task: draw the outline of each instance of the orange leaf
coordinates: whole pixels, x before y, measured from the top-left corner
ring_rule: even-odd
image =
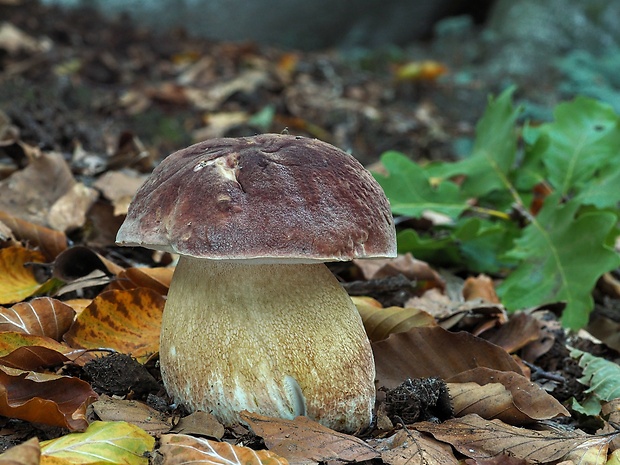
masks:
[[[158,351],[161,319],[165,301],[163,297],[155,291],[145,288],[138,288],[129,290],[113,290],[104,292],[95,298],[77,318],[71,328],[64,336],[64,340],[73,347],[77,347],[94,349],[101,348],[111,348],[123,353],[129,354],[141,361],[145,361],[149,356]]]
[[[72,430],[84,430],[88,425],[86,418],[86,407],[98,397],[88,383],[76,378],[63,376],[51,375],[45,376],[4,367],[0,367],[0,415],[50,425],[63,427]]]
[[[31,250],[22,247],[14,246],[0,249],[0,283],[0,304],[14,303],[21,301],[35,293],[41,285],[35,278],[33,271],[30,267],[25,266],[25,263],[32,262],[44,262],[44,257],[42,253],[37,251]]]
[[[190,463],[200,463],[210,465],[288,465],[288,461],[272,452],[265,450],[256,451],[246,447],[232,445],[228,443],[209,440],[181,434],[168,434],[161,437],[159,451],[164,455],[164,463],[171,465],[178,465]]]
[[[68,356],[76,357],[75,350],[52,339],[42,336],[30,335],[17,332],[4,332],[0,334],[0,364],[8,367],[26,370],[34,370],[44,367],[53,367],[61,365],[70,359]]]
[[[0,331],[14,331],[29,334],[46,336],[59,341],[72,324],[75,312],[71,307],[58,300],[47,297],[35,298],[29,302],[23,302],[15,304],[9,309],[0,307]]]
[[[171,280],[174,272],[174,268],[156,267],[158,268],[129,268],[120,272],[107,288],[108,290],[117,289],[131,289],[139,287],[143,287],[151,289],[162,295],[167,295]]]

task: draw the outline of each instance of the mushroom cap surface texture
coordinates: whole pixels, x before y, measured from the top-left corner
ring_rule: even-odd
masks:
[[[331,145],[315,139],[289,135],[265,134],[252,137],[211,139],[170,154],[156,169],[132,200],[127,217],[117,235],[117,244],[140,246],[194,257],[220,260],[235,259],[267,261],[342,261],[367,257],[390,257],[396,255],[395,229],[388,202],[380,186],[372,176],[354,157]]]

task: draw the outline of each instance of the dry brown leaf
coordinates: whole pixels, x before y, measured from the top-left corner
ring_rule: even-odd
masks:
[[[171,427],[171,420],[164,414],[156,410],[141,402],[130,400],[120,399],[102,395],[99,399],[91,404],[91,407],[100,420],[105,421],[122,421],[134,424],[152,435],[157,435],[169,432]]]
[[[478,367],[461,373],[445,380],[449,383],[467,383],[472,382],[482,386],[491,384],[500,383],[509,393],[509,404],[496,403],[489,397],[488,402],[490,407],[498,411],[498,415],[484,415],[477,411],[469,410],[463,413],[476,413],[484,418],[490,419],[496,417],[507,423],[516,425],[530,423],[536,420],[541,420],[555,418],[559,416],[570,416],[569,412],[552,396],[540,387],[523,376],[514,372],[503,372],[482,367]],[[478,407],[488,399],[479,394],[474,392],[472,396],[467,396],[460,401],[461,405],[472,404],[477,404]],[[454,393],[450,389],[451,396]],[[514,407],[515,411],[508,407]]]
[[[37,281],[31,268],[25,264],[36,262],[40,263],[44,262],[44,258],[43,253],[17,246],[0,249],[0,275],[2,278],[0,281],[0,304],[5,304],[18,302],[32,295],[40,288],[41,284]]]
[[[8,213],[0,210],[0,221],[4,224],[9,227],[17,239],[30,245],[38,248],[43,254],[47,261],[51,261],[60,253],[67,248],[67,237],[63,232],[55,230],[26,221]]]
[[[130,290],[113,290],[104,292],[98,295],[84,311],[77,317],[72,327],[64,336],[64,340],[73,347],[97,349],[98,348],[112,348],[122,353],[129,354],[143,362],[158,351],[161,319],[165,301],[161,295],[152,290],[144,288],[138,288]]]
[[[511,315],[507,322],[499,327],[483,333],[482,337],[490,342],[503,348],[509,353],[513,353],[533,342],[538,340],[541,336],[541,329],[538,320],[529,314],[522,312],[518,312]]]
[[[449,443],[465,456],[473,458],[489,458],[503,453],[507,453],[515,457],[537,463],[545,463],[554,462],[563,458],[570,454],[578,459],[574,463],[582,463],[578,458],[584,458],[595,451],[606,457],[608,445],[614,435],[602,436],[591,436],[577,430],[569,432],[531,430],[508,425],[498,420],[486,420],[476,415],[471,414],[461,418],[448,420],[441,424],[423,422],[412,425],[415,429],[432,434],[438,440]]]
[[[458,465],[459,462],[448,445],[426,436],[414,430],[400,430],[382,445],[389,444],[389,449],[385,450],[381,446],[381,458],[383,462],[389,465]]]
[[[67,191],[50,206],[49,212],[47,218],[47,224],[54,229],[65,232],[69,232],[85,225],[87,212],[97,199],[99,195],[95,189],[90,188],[79,182],[77,182],[70,187]]]
[[[365,280],[378,279],[401,274],[413,281],[426,281],[430,283],[427,287],[436,287],[442,289],[445,287],[444,281],[438,273],[427,263],[416,259],[409,253],[394,258],[386,259],[360,260],[353,260],[354,264],[362,271]]]
[[[287,460],[267,450],[256,451],[246,447],[232,445],[225,442],[218,442],[207,439],[197,438],[192,436],[179,434],[166,434],[161,437],[159,451],[163,456],[165,465],[182,465],[190,463],[217,465],[288,465]]]
[[[461,417],[470,414],[476,414],[486,419],[499,419],[511,425],[522,425],[534,421],[529,417],[514,407],[512,393],[500,383],[489,383],[482,385],[475,382],[463,382],[461,383],[445,383],[450,394],[451,402],[455,417]]]
[[[506,351],[482,339],[465,332],[451,333],[438,326],[427,328],[414,328],[404,333],[392,334],[388,339],[372,343],[377,373],[378,385],[391,389],[399,385],[408,378],[438,377],[448,379],[457,374],[478,367],[487,367],[501,371],[521,373],[520,367]]]
[[[108,290],[119,289],[131,289],[139,287],[149,288],[162,295],[167,295],[171,280],[174,272],[174,268],[156,267],[158,268],[129,268],[119,273],[106,289]]]
[[[173,433],[177,433],[195,435],[212,438],[217,440],[221,440],[225,433],[225,428],[212,414],[202,411],[198,411],[180,419],[171,431]]]
[[[391,334],[396,333],[405,332],[414,327],[427,327],[436,326],[436,321],[434,317],[425,311],[412,308],[393,307],[383,308],[378,308],[372,305],[360,304],[356,305],[364,324],[368,336],[371,341],[379,341],[385,339]]]
[[[0,415],[23,420],[66,428],[73,430],[84,430],[88,425],[86,418],[86,407],[98,397],[89,384],[77,378],[63,376],[38,374],[0,366]]]
[[[0,455],[0,465],[39,465],[41,451],[38,438],[34,437],[23,443],[10,448]]]
[[[45,336],[53,339],[59,341],[72,324],[76,312],[69,306],[58,300],[47,297],[40,297],[27,302],[21,302],[14,305],[10,308],[6,308],[0,307],[0,331],[14,331],[28,334]]]
[[[0,364],[9,367],[24,370],[36,370],[42,368],[46,368],[57,367],[70,360],[70,357],[75,357],[79,355],[75,350],[52,339],[43,336],[31,335],[15,332],[2,332],[0,335]]]
[[[468,277],[465,281],[462,293],[465,300],[481,299],[488,302],[495,303],[501,303],[495,291],[495,287],[491,278],[486,275],[482,274],[476,277]]]
[[[130,202],[134,195],[144,182],[147,176],[133,171],[107,171],[92,185],[101,192],[112,204],[114,208],[114,215],[125,215],[127,211]]]
[[[530,465],[530,462],[510,456],[509,454],[497,454],[499,455],[489,458],[479,458],[473,459],[469,458],[464,460],[465,465]]]
[[[29,164],[23,169],[14,173],[0,182],[0,209],[21,219],[48,227],[48,213],[53,204],[71,189],[76,182],[69,167],[61,153],[43,153],[35,149],[29,156]]]
[[[288,420],[263,416],[255,413],[243,411],[240,415],[243,422],[247,423],[254,433],[263,438],[268,449],[285,458],[292,464],[313,463],[333,460],[350,461],[355,462],[374,459],[379,457],[379,453],[366,443],[356,437],[334,431],[306,417],[298,417],[293,420]]]

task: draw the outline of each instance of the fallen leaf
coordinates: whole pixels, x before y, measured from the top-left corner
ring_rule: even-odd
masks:
[[[52,339],[43,336],[33,335],[10,331],[0,333],[0,364],[12,368],[16,368],[22,370],[37,370],[41,368],[46,368],[57,367],[70,360],[69,357],[78,355],[75,350]]]
[[[605,458],[607,454],[607,447],[614,435],[602,436],[596,436],[588,435],[578,430],[568,432],[550,431],[539,431],[507,425],[499,420],[486,420],[476,415],[471,414],[464,417],[445,421],[441,424],[435,424],[427,422],[416,423],[413,427],[418,430],[432,434],[438,440],[449,443],[465,456],[473,458],[489,458],[502,453],[507,453],[517,458],[524,459],[536,463],[548,463],[560,460],[569,454],[573,457],[582,458],[594,450]],[[593,463],[576,460],[575,463]]]
[[[0,307],[0,331],[14,331],[28,334],[45,336],[53,339],[59,341],[72,324],[75,312],[71,307],[58,300],[47,297],[40,297],[27,302],[21,302],[14,305],[10,308],[6,308]]]
[[[293,420],[288,420],[263,416],[259,414],[244,411],[239,414],[243,422],[247,423],[254,433],[263,438],[268,449],[285,458],[292,464],[312,463],[336,460],[357,462],[379,458],[379,453],[366,443],[356,437],[332,430],[306,417],[298,417]]]
[[[434,439],[423,435],[417,431],[413,430],[399,430],[395,435],[388,439],[390,441],[383,444],[389,444],[389,449],[385,450],[381,449],[381,458],[383,462],[389,465],[457,465],[459,462],[452,452],[449,446]]]
[[[133,289],[138,287],[142,287],[151,289],[162,295],[167,295],[174,271],[174,268],[155,267],[157,268],[129,268],[119,273],[106,289],[108,290],[117,289]]]
[[[100,420],[108,422],[111,421],[122,421],[130,423],[138,427],[152,435],[158,435],[170,431],[171,425],[170,419],[164,414],[141,402],[130,400],[114,398],[106,395],[101,395],[98,400],[92,403],[91,407]]]
[[[99,195],[95,189],[90,188],[79,182],[76,182],[59,198],[51,205],[47,217],[47,224],[54,229],[65,232],[69,232],[84,226],[87,212],[97,199]]]
[[[510,405],[496,405],[501,415],[496,417],[507,423],[516,425],[530,423],[534,421],[555,418],[559,416],[570,416],[569,412],[552,396],[543,389],[520,374],[513,372],[504,372],[482,367],[478,367],[458,374],[445,380],[449,383],[466,383],[473,382],[480,386],[498,383],[510,394]],[[479,407],[481,402],[487,400],[475,392],[468,400],[462,399],[461,404],[475,404]],[[491,419],[496,416],[486,416],[474,411],[467,411],[463,413],[476,413],[485,418]],[[454,401],[456,400],[449,386],[450,393]],[[513,407],[517,411],[512,411],[508,407]],[[526,415],[524,419],[521,414]]]
[[[148,433],[129,423],[123,422],[105,422],[95,421],[82,433],[74,433],[41,443],[41,465],[49,465],[63,463],[88,465],[106,463],[132,465],[148,465],[148,459],[146,454],[153,449],[155,440]]]
[[[217,442],[212,440],[193,437],[188,435],[176,434],[168,434],[161,437],[159,451],[164,457],[164,464],[169,465],[182,465],[190,463],[199,463],[211,465],[288,465],[287,460],[268,450],[256,451],[247,447],[237,446],[224,442]]]
[[[64,339],[70,346],[75,347],[95,349],[100,348],[110,348],[122,353],[129,354],[139,360],[144,362],[153,354],[158,352],[161,318],[165,301],[161,295],[152,290],[144,288],[138,288],[129,290],[114,290],[103,292],[96,297],[76,319],[70,330],[65,334]]]
[[[395,258],[366,260],[353,260],[353,262],[362,272],[365,280],[378,279],[390,276],[396,276],[401,274],[413,281],[428,281],[430,284],[426,287],[436,287],[444,290],[445,283],[439,274],[427,263],[423,261],[415,259],[410,252]]]
[[[521,373],[520,367],[506,351],[482,339],[465,332],[451,333],[438,326],[427,328],[414,328],[404,333],[392,334],[388,339],[372,343],[376,367],[378,385],[392,389],[408,378],[440,377],[444,380],[464,371],[481,366],[503,371]]]
[[[129,204],[134,195],[144,182],[147,176],[133,171],[108,171],[100,177],[97,180],[92,186],[102,192],[103,196],[111,202],[114,208],[114,215],[126,215]]]
[[[34,437],[25,442],[10,448],[0,455],[0,465],[39,465],[40,456],[41,454],[38,438]]]
[[[225,433],[225,429],[221,423],[210,413],[202,411],[198,411],[180,419],[171,432],[176,433],[204,436],[218,440],[221,440]]]
[[[39,249],[45,257],[46,261],[51,261],[63,251],[67,248],[67,237],[63,232],[52,229],[23,220],[6,212],[0,210],[0,221],[9,227],[17,239]]]
[[[537,341],[542,335],[541,327],[537,319],[531,315],[524,312],[516,312],[511,315],[506,323],[489,331],[484,332],[481,337],[503,348],[509,353],[513,353],[533,342]]]
[[[88,383],[73,377],[53,375],[42,375],[0,366],[0,415],[23,420],[66,428],[72,430],[84,430],[88,425],[86,418],[86,408],[97,396]]]
[[[35,277],[32,269],[25,264],[35,262],[44,263],[44,258],[43,253],[21,247],[14,246],[0,249],[0,275],[2,278],[0,281],[0,304],[14,303],[22,300],[32,295],[39,289],[41,285]]]
[[[425,311],[413,308],[392,307],[384,308],[377,308],[371,305],[357,304],[356,306],[361,317],[368,336],[371,341],[379,341],[385,339],[391,334],[405,332],[414,327],[425,327],[436,326],[436,321],[434,317]]]
[[[468,277],[465,281],[462,293],[465,300],[481,299],[488,302],[495,303],[501,303],[495,291],[495,288],[492,279],[486,275],[482,274],[476,277]]]

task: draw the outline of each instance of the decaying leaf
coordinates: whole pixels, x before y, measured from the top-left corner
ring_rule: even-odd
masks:
[[[436,424],[425,422],[415,424],[415,429],[432,434],[438,440],[449,443],[465,456],[475,458],[488,458],[504,453],[536,463],[547,463],[559,460],[569,455],[577,463],[590,464],[595,465],[594,461],[581,461],[588,456],[595,455],[606,457],[608,445],[614,435],[598,436],[588,435],[578,430],[569,432],[549,431],[539,431],[507,425],[499,420],[486,420],[476,415],[471,414],[461,418],[449,420],[441,424]]]
[[[462,292],[464,299],[467,300],[481,299],[488,302],[495,303],[501,303],[495,291],[495,288],[492,279],[488,276],[483,274],[476,277],[468,277],[465,281]]]
[[[214,439],[219,440],[225,435],[225,427],[210,413],[202,411],[197,411],[180,419],[178,423],[174,427],[170,432],[184,434],[197,435]]]
[[[88,425],[86,418],[86,408],[97,396],[88,383],[76,378],[65,376],[36,374],[4,367],[0,367],[0,415],[23,420],[57,426],[73,430],[84,430]]]
[[[520,367],[506,351],[482,339],[465,332],[451,333],[438,326],[427,328],[414,328],[404,333],[392,334],[388,339],[372,343],[377,373],[378,385],[389,388],[393,388],[409,378],[439,377],[443,379],[448,379],[457,374],[478,367],[486,367],[501,371],[521,373]]]
[[[37,370],[41,368],[48,368],[61,366],[61,365],[77,355],[75,350],[52,339],[44,336],[32,335],[16,332],[8,331],[0,333],[0,364],[12,368],[23,370]]]
[[[105,422],[95,421],[82,433],[74,433],[41,443],[41,465],[51,465],[60,463],[79,464],[99,464],[106,463],[132,465],[148,465],[148,459],[145,454],[153,449],[155,440],[147,433],[136,426],[125,422]]]
[[[107,171],[92,185],[97,189],[101,191],[105,198],[112,202],[114,209],[114,215],[126,215],[129,204],[136,192],[145,181],[146,175],[137,173],[132,171]]]
[[[493,330],[485,332],[481,337],[503,348],[509,353],[513,353],[531,343],[538,340],[541,336],[541,327],[537,319],[528,313],[522,312],[515,312],[510,317],[506,323]]]
[[[391,437],[378,448],[381,452],[381,458],[383,462],[389,465],[457,465],[459,462],[452,452],[449,446],[414,430],[399,430],[395,435]]]
[[[44,255],[40,252],[16,246],[0,249],[0,275],[2,278],[0,281],[0,304],[5,304],[19,302],[32,295],[39,289],[41,285],[36,279],[32,269],[25,264],[35,262],[44,263]]]
[[[161,295],[152,290],[145,288],[138,288],[129,290],[114,290],[103,292],[96,297],[76,319],[74,324],[64,337],[65,341],[73,347],[89,348],[93,349],[102,348],[112,348],[122,353],[129,354],[141,361],[145,361],[154,353],[158,352],[161,317],[165,301]]]
[[[168,465],[182,465],[190,463],[201,463],[207,465],[288,465],[288,461],[272,452],[267,450],[256,451],[247,447],[237,446],[224,442],[218,442],[181,434],[168,434],[161,437],[159,451],[164,455],[164,463]]]
[[[254,433],[263,438],[269,450],[287,459],[291,464],[312,463],[332,460],[355,461],[371,460],[379,457],[379,453],[362,440],[352,436],[332,430],[306,417],[298,417],[293,420],[288,420],[263,416],[255,413],[244,411],[240,414],[243,421],[248,424]]]
[[[94,189],[86,186],[80,182],[76,182],[59,198],[50,207],[47,218],[47,224],[58,231],[68,232],[84,226],[86,220],[86,214],[98,197],[98,192]]]
[[[0,455],[0,464],[5,465],[39,465],[41,452],[38,439],[36,437],[16,446],[12,447]]]
[[[0,331],[13,331],[49,337],[58,341],[69,328],[72,324],[75,312],[71,307],[58,300],[47,297],[40,297],[27,302],[21,302],[14,305],[10,308],[6,308],[0,307]]]

